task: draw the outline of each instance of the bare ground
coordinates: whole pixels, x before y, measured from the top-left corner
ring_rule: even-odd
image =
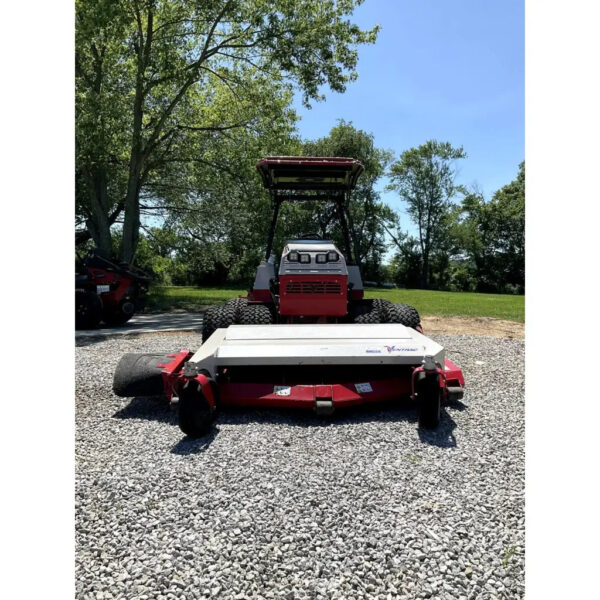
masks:
[[[422,323],[425,334],[470,335],[481,335],[495,337],[515,339],[524,339],[524,323],[509,321],[488,317],[469,317],[447,316],[422,316]]]

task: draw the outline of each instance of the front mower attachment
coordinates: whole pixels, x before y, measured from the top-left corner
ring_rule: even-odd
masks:
[[[417,401],[420,427],[437,427],[440,416],[439,404],[462,395],[464,380],[461,370],[445,357],[445,350],[441,345],[413,329],[400,324],[283,324],[279,325],[235,325],[215,331],[195,354],[185,351],[170,355],[155,354],[125,355],[117,367],[113,390],[119,396],[163,395],[170,401],[179,397],[181,426],[184,432],[200,434],[213,420],[220,405],[312,408],[318,415],[329,415],[340,407],[411,397]],[[180,410],[185,398],[185,411]]]

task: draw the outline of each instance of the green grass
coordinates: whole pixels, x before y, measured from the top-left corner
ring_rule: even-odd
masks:
[[[146,312],[159,312],[173,310],[202,311],[211,305],[222,303],[229,299],[242,295],[246,295],[247,289],[243,287],[209,287],[175,286],[152,286],[147,297],[146,308]]]
[[[366,298],[382,297],[396,303],[405,303],[415,306],[422,315],[490,317],[519,322],[524,322],[524,296],[457,292],[444,292],[425,290],[366,288],[365,293]],[[199,288],[187,286],[171,286],[165,287],[155,286],[150,289],[147,304],[147,311],[154,312],[173,310],[198,311],[246,293],[245,287],[213,287]]]
[[[525,314],[525,296],[520,295],[471,293],[463,292],[449,292],[409,289],[386,289],[366,288],[364,297],[371,298],[379,297],[388,299],[395,303],[405,303],[416,307],[422,315],[490,317],[519,322],[524,322]]]

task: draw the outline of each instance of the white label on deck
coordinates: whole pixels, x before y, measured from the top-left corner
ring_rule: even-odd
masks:
[[[358,393],[364,393],[373,392],[371,384],[367,382],[368,383],[359,383],[355,384],[355,387]]]
[[[289,386],[281,386],[275,385],[274,388],[273,393],[278,396],[289,396],[291,392],[291,387]]]

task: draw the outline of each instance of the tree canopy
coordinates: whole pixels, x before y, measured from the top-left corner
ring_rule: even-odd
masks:
[[[524,263],[525,253],[525,167],[524,162],[519,165],[519,170],[515,180],[498,190],[488,203],[479,192],[467,193],[464,197],[455,231],[457,246],[463,249],[473,272],[472,276],[476,282],[476,289],[483,292],[494,291],[516,291],[523,294],[525,281]]]
[[[91,236],[102,253],[110,253],[110,226],[123,216],[120,258],[128,263],[134,257],[140,229],[141,195],[161,196],[153,181],[164,183],[170,177],[194,177],[185,167],[201,160],[207,169],[217,168],[211,141],[226,132],[250,127],[259,120],[284,123],[292,117],[289,107],[293,86],[301,90],[305,104],[323,98],[319,88],[325,84],[339,93],[356,77],[357,45],[375,42],[377,28],[365,32],[347,18],[362,0],[158,0],[78,0],[76,4],[76,85],[77,217],[79,241]]]
[[[300,140],[292,100],[297,93],[306,105],[323,99],[323,88],[342,93],[357,76],[358,48],[375,41],[378,29],[362,30],[350,20],[359,0],[76,0],[76,207],[75,216],[76,244],[93,244],[101,254],[150,269],[157,282],[181,284],[240,282],[250,279],[264,251],[271,209],[254,166],[261,157],[271,155],[349,156],[361,160],[365,169],[347,205],[354,255],[366,280],[392,279],[399,285],[485,291],[519,292],[524,289],[524,230],[525,176],[523,163],[515,180],[497,191],[488,202],[477,189],[467,190],[455,182],[455,163],[467,156],[462,147],[434,140],[403,151],[397,160],[392,151],[377,147],[373,135],[342,119],[325,135],[315,140]],[[274,247],[280,248],[285,239],[313,231],[344,245],[335,211],[326,204],[296,203],[282,206]],[[403,230],[398,216],[379,194],[385,178],[404,203],[417,231],[416,237]],[[390,247],[397,251],[388,268],[385,264]]]
[[[452,199],[458,190],[455,180],[454,161],[467,157],[462,147],[454,148],[450,143],[430,140],[421,146],[404,151],[398,161],[393,164],[390,170],[391,178],[390,189],[395,190],[406,204],[408,214],[418,227],[418,239],[421,255],[421,287],[428,288],[430,275],[430,260],[432,255],[440,250],[446,237],[446,227]]]

